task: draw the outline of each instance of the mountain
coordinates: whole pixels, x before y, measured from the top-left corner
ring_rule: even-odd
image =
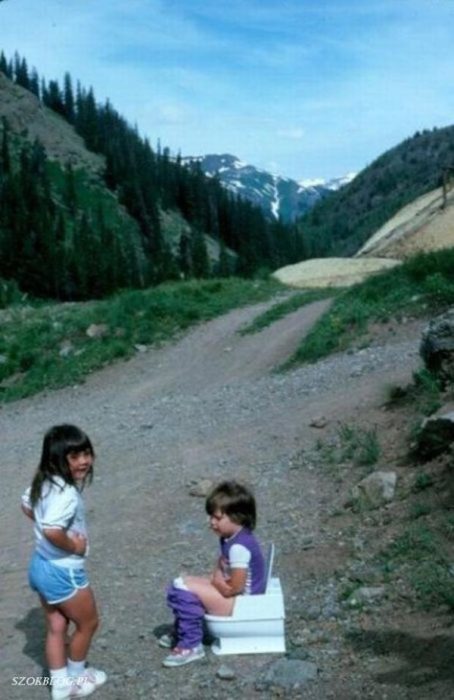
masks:
[[[218,155],[213,154],[203,156],[183,158],[183,162],[189,165],[197,163],[207,177],[216,177],[231,192],[244,198],[261,207],[270,217],[290,223],[307,212],[321,199],[330,192],[335,191],[353,179],[353,174],[327,181],[317,180],[298,182],[289,178],[284,178],[259,169],[242,161],[233,155],[227,154]]]
[[[292,227],[268,218],[261,208],[244,199],[232,197],[219,181],[183,165],[180,160],[171,158],[169,148],[154,150],[111,105],[98,103],[92,89],[87,90],[78,84],[77,91],[73,90],[71,77],[65,73],[63,89],[56,81],[44,82],[17,54],[11,62],[0,51],[0,278],[16,283],[22,291],[35,296],[72,301],[103,297],[121,288],[141,288],[170,279],[237,275],[247,276],[301,259],[303,252],[302,240]]]
[[[298,221],[298,228],[305,242],[307,257],[313,258],[339,256],[344,257],[354,255],[372,235],[406,205],[442,185],[442,181],[453,180],[454,168],[454,125],[418,132],[382,154],[356,176],[354,180],[329,196],[318,201],[313,208]]]

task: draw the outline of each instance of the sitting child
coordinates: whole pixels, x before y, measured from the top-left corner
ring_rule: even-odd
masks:
[[[166,667],[180,666],[202,658],[205,654],[202,643],[203,631],[203,618],[206,613],[221,616],[228,616],[232,614],[236,596],[244,594],[260,594],[265,592],[265,563],[260,546],[253,533],[256,522],[256,506],[254,496],[246,487],[234,481],[225,481],[215,487],[208,497],[205,506],[211,529],[220,537],[220,554],[214,571],[211,577],[182,576],[174,580],[167,592],[167,602],[174,615],[174,634],[161,637],[159,641],[160,646],[173,649],[163,662]]]

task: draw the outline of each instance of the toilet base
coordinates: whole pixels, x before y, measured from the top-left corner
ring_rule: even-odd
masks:
[[[211,649],[215,655],[244,654],[267,653],[285,653],[285,641],[284,637],[267,637],[262,636],[260,637],[242,637],[217,639],[211,644]]]

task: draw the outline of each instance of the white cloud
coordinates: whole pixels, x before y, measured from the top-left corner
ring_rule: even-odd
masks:
[[[16,50],[47,79],[62,79],[66,70],[85,87],[93,86],[98,101],[109,98],[113,106],[154,143],[159,135],[164,146],[187,153],[230,152],[261,167],[274,161],[280,173],[299,179],[320,174],[326,177],[359,170],[385,150],[419,129],[450,124],[454,113],[454,93],[449,88],[454,70],[454,58],[451,52],[454,0],[367,0],[280,0],[116,0],[13,0],[0,4],[1,47],[10,58]]]
[[[186,105],[179,103],[160,103],[158,102],[145,105],[142,111],[144,120],[152,119],[153,123],[158,126],[175,126],[187,124],[193,117],[192,109]]]
[[[282,138],[291,140],[296,141],[303,139],[305,133],[303,129],[296,127],[291,128],[287,128],[279,129],[278,128],[277,135]]]

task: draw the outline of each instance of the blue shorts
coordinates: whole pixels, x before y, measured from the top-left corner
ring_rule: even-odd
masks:
[[[89,582],[85,570],[82,568],[72,569],[59,566],[44,558],[39,554],[35,552],[30,562],[28,574],[30,587],[42,596],[47,603],[52,604],[56,604],[61,603],[71,598],[80,590],[89,586]]]

